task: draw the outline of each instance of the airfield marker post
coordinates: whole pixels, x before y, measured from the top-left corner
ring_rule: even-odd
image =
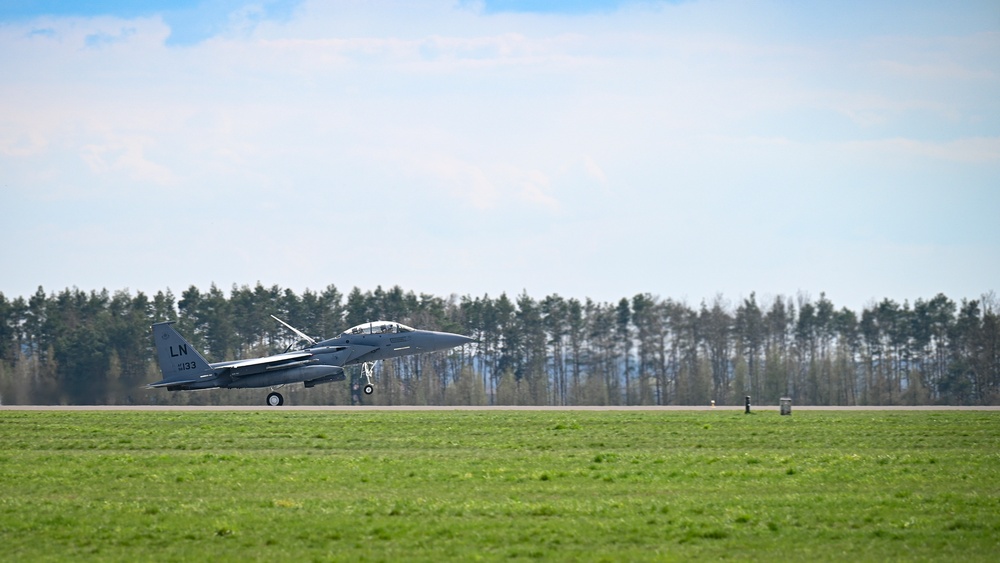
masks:
[[[791,415],[791,410],[792,399],[788,397],[783,397],[779,399],[780,409],[780,415]]]
[[[745,399],[745,414],[749,414],[751,413],[751,409],[750,396],[746,396]]]

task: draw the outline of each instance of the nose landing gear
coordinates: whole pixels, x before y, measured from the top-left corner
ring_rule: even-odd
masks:
[[[372,377],[374,370],[375,362],[363,362],[362,367],[363,375],[365,376],[367,383],[364,387],[364,393],[367,395],[371,395],[374,390],[372,383]]]

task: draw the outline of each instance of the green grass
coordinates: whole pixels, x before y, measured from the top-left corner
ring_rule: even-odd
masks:
[[[1000,551],[1000,413],[959,411],[883,412],[799,411],[789,418],[767,411],[748,416],[738,411],[675,412],[515,411],[272,411],[220,412],[0,412],[0,560],[110,559],[115,560],[439,560],[554,559],[559,560],[782,559],[805,560],[993,560]]]

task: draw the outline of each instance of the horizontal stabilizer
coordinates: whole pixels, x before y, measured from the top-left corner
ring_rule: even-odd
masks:
[[[199,379],[173,380],[161,380],[161,381],[149,384],[145,387],[150,388],[159,388],[164,387],[181,385],[195,383],[201,381],[200,377]]]

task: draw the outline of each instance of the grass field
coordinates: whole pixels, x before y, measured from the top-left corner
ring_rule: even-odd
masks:
[[[0,412],[0,560],[89,559],[132,560],[492,560],[496,559],[595,560],[748,559],[799,560],[995,560],[1000,552],[1000,413],[959,411],[800,411],[786,418],[772,411],[746,415],[739,411],[671,412],[629,411],[390,411],[330,412],[273,410],[224,412]]]

